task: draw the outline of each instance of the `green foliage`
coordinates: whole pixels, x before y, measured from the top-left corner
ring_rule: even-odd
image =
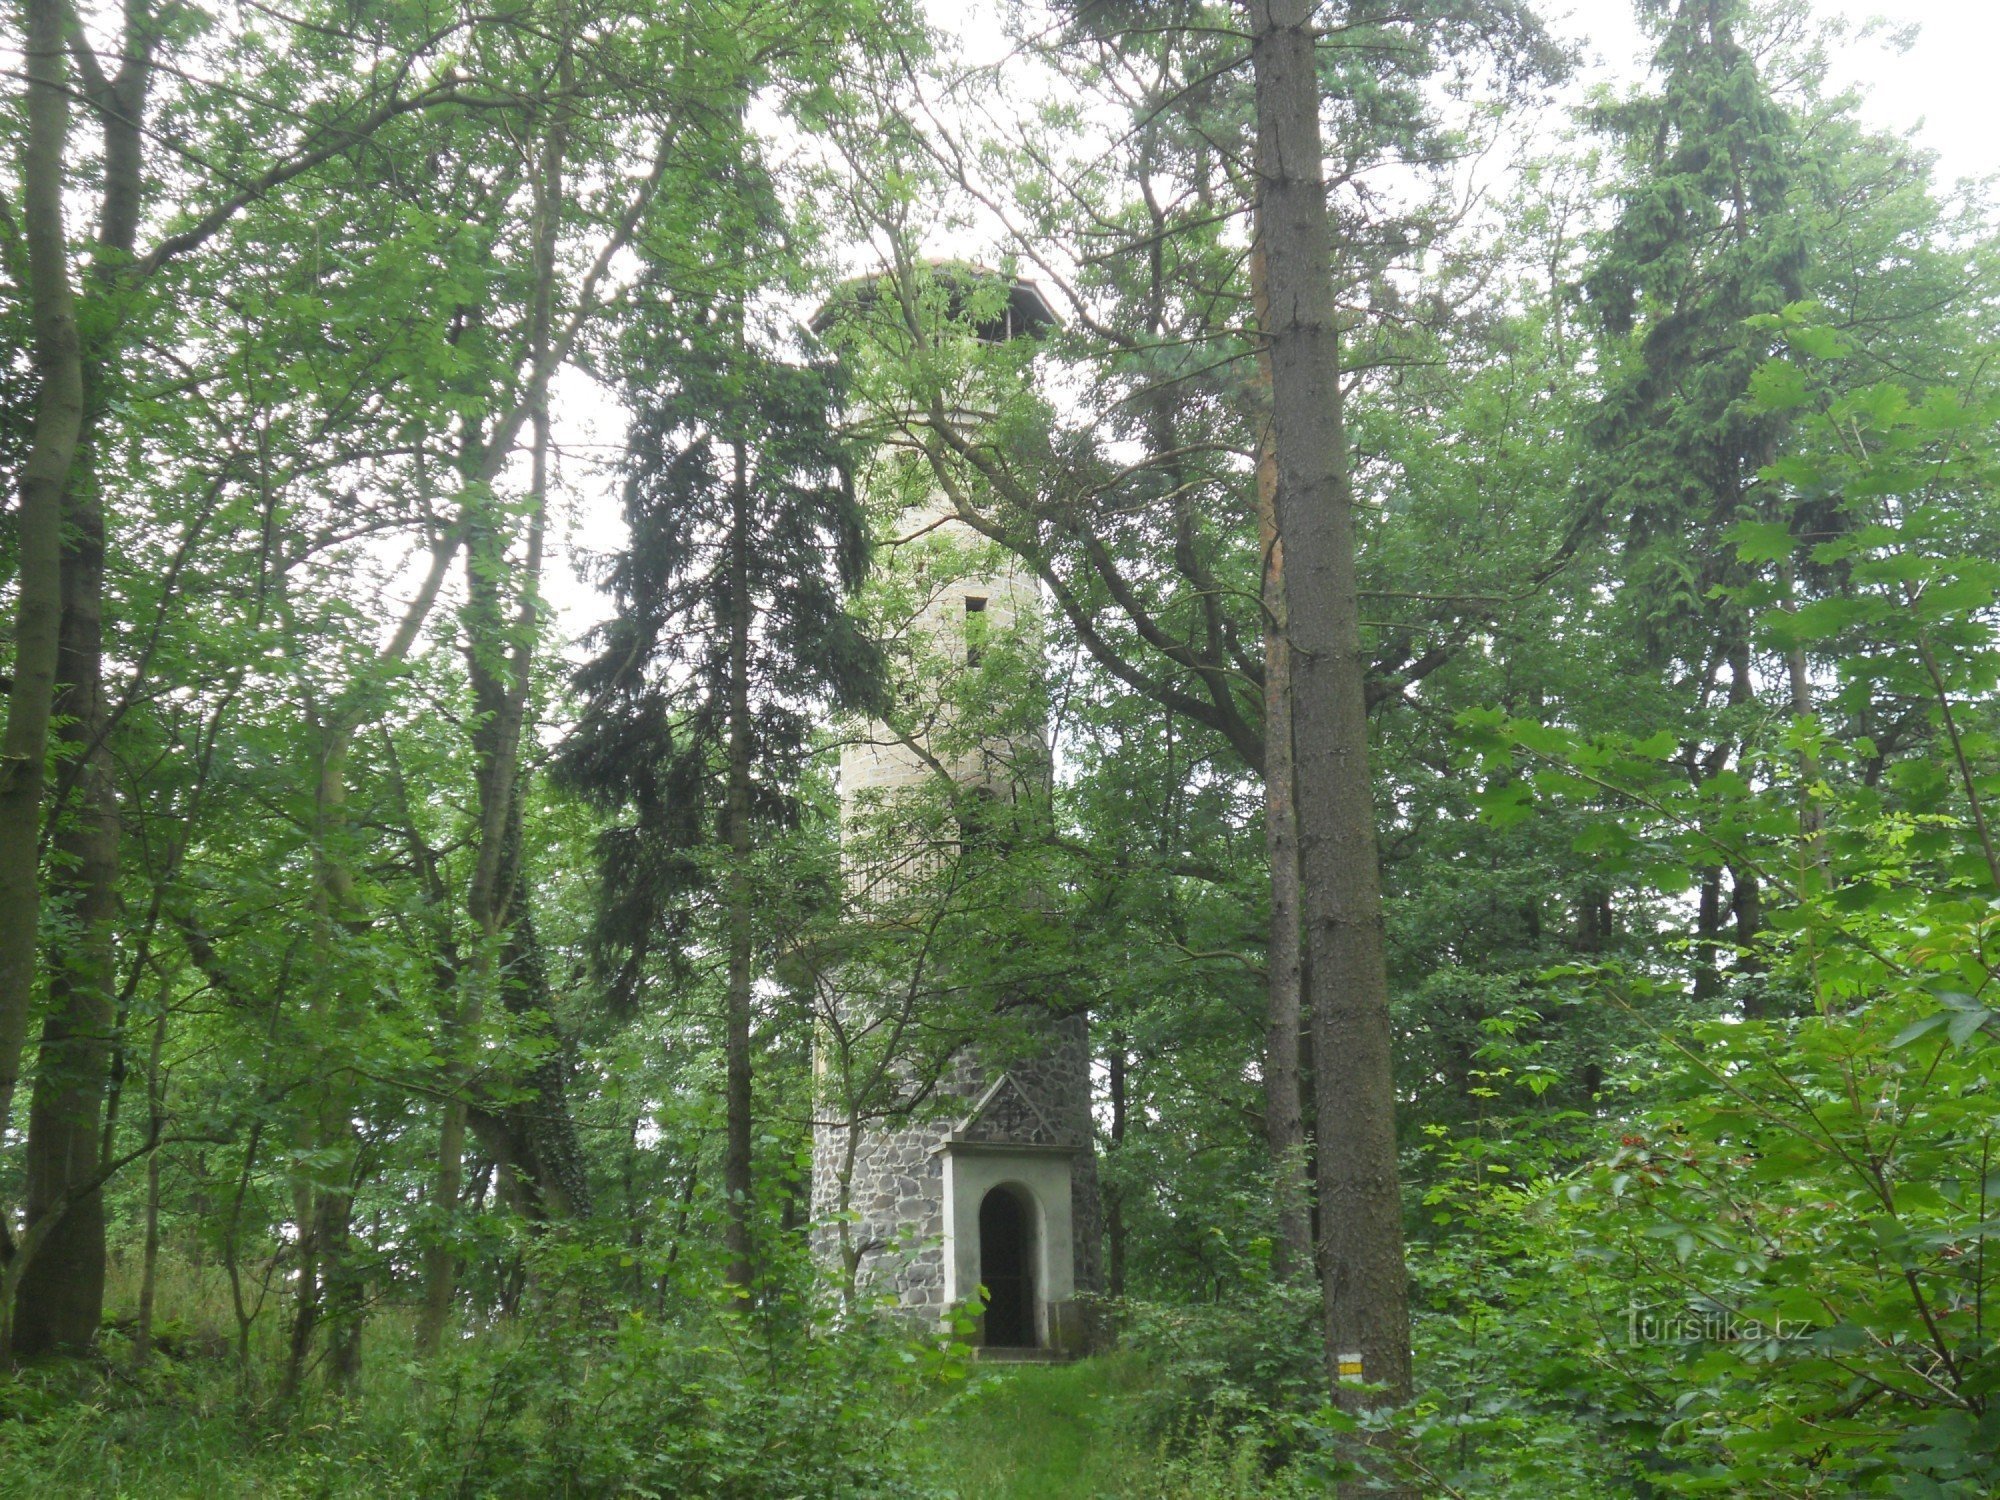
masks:
[[[10,1421],[0,1429],[0,1489],[49,1495],[597,1496],[882,1497],[923,1495],[899,1432],[934,1390],[936,1358],[877,1328],[806,1340],[791,1329],[774,1338],[726,1312],[660,1325],[632,1313],[598,1325],[528,1321],[506,1334],[476,1339],[426,1365],[393,1363],[363,1400],[327,1403],[288,1417],[241,1408],[222,1366],[175,1362],[135,1386],[73,1370],[10,1390]]]
[[[409,1436],[419,1463],[411,1494],[464,1490],[498,1496],[581,1494],[837,1497],[916,1494],[890,1436],[898,1421],[893,1394],[912,1383],[904,1362],[917,1356],[868,1329],[816,1340],[789,1329],[772,1338],[725,1315],[659,1327],[633,1312],[608,1333],[527,1327],[501,1351],[448,1360],[425,1374],[433,1392],[427,1421]]]
[[[1471,742],[1525,772],[1538,800],[1599,809],[1578,841],[1658,886],[1709,862],[1756,869],[1783,901],[1757,945],[1762,992],[1792,1014],[1786,1019],[1707,1018],[1669,1029],[1635,1058],[1616,1144],[1580,1169],[1528,1161],[1537,1178],[1471,1205],[1474,1244],[1496,1236],[1502,1270],[1491,1286],[1502,1321],[1527,1317],[1502,1343],[1541,1389],[1575,1392],[1560,1414],[1529,1400],[1487,1409],[1476,1432],[1484,1442],[1525,1421],[1540,1447],[1587,1423],[1613,1434],[1628,1470],[1658,1494],[1985,1494],[1994,1485],[1994,1400],[2000,1369],[1986,1319],[2000,1279],[1985,1250],[1996,1232],[1990,947],[2000,875],[1983,815],[1988,742],[1957,727],[1991,689],[1992,587],[1984,561],[1957,550],[1975,511],[1947,501],[1982,488],[1991,438],[1946,397],[1919,404],[1881,386],[1829,397],[1807,431],[1841,439],[1773,469],[1789,482],[1830,496],[1850,519],[1813,559],[1843,568],[1848,586],[1821,608],[1745,588],[1762,630],[1782,642],[1838,643],[1847,722],[1884,690],[1928,701],[1941,737],[1897,765],[1883,788],[1851,772],[1879,756],[1879,746],[1801,718],[1746,755],[1745,773],[1690,785],[1671,768],[1672,744],[1468,715]],[[1625,964],[1561,965],[1547,979],[1584,1002],[1649,1013],[1660,981]],[[1742,526],[1732,535],[1743,565],[1764,568],[1790,556],[1788,534]],[[1572,1350],[1533,1321],[1561,1266]],[[1460,1327],[1473,1313],[1461,1293],[1445,1300]],[[1787,383],[1773,398],[1804,406],[1803,393]],[[1503,1460],[1509,1483],[1533,1473]]]
[[[1143,1433],[1153,1444],[1186,1445],[1213,1431],[1256,1433],[1282,1456],[1297,1438],[1286,1441],[1288,1425],[1298,1413],[1317,1410],[1323,1385],[1323,1359],[1313,1332],[1318,1310],[1316,1287],[1274,1282],[1262,1273],[1263,1247],[1253,1239],[1235,1258],[1238,1278],[1215,1299],[1177,1304],[1132,1303],[1121,1327],[1121,1342],[1150,1365],[1156,1373],[1134,1415]]]
[[[982,1372],[923,1419],[919,1431],[928,1477],[941,1500],[1036,1500],[1056,1494],[1087,1500],[1274,1500],[1323,1492],[1317,1473],[1274,1452],[1269,1412],[1236,1406],[1163,1431],[1158,1418],[1178,1403],[1171,1376],[1154,1358],[1125,1353],[1064,1366]]]

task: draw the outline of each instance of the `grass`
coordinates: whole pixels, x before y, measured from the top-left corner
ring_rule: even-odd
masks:
[[[14,1388],[14,1423],[0,1421],[0,1497],[101,1497],[105,1500],[249,1500],[253,1497],[345,1497],[402,1492],[372,1465],[368,1428],[415,1394],[394,1367],[376,1372],[364,1409],[341,1416],[323,1411],[273,1429],[243,1418],[215,1379],[175,1391],[164,1362],[145,1400],[131,1386],[77,1369],[29,1386],[42,1400],[21,1401],[27,1390]],[[1137,1451],[1120,1407],[1144,1388],[1145,1373],[1139,1362],[1115,1356],[1063,1366],[1025,1366],[979,1373],[920,1424],[913,1460],[926,1495],[943,1500],[1123,1500],[1129,1497],[1176,1493],[1146,1482],[1151,1456]]]
[[[271,1399],[283,1332],[277,1308],[267,1307],[252,1334],[250,1380],[239,1378],[226,1285],[215,1268],[162,1263],[158,1355],[143,1371],[130,1368],[128,1275],[114,1276],[111,1328],[96,1359],[42,1365],[0,1381],[0,1499],[69,1500],[370,1500],[533,1495],[534,1500],[588,1500],[622,1494],[728,1495],[731,1500],[779,1500],[807,1493],[876,1494],[867,1473],[898,1495],[933,1500],[1255,1500],[1303,1491],[1273,1486],[1256,1449],[1222,1428],[1162,1444],[1160,1373],[1129,1353],[1060,1365],[975,1366],[968,1377],[874,1383],[909,1368],[854,1347],[800,1346],[779,1383],[703,1323],[645,1328],[640,1344],[606,1338],[561,1370],[543,1367],[515,1334],[487,1333],[444,1368],[413,1363],[403,1320],[384,1312],[371,1321],[362,1393],[336,1401],[312,1388],[298,1405],[280,1409]],[[660,1472],[726,1472],[726,1487],[708,1480],[629,1488],[627,1457],[635,1453]]]
[[[0,1390],[0,1500],[182,1500],[366,1500],[521,1493],[500,1475],[455,1469],[441,1489],[435,1465],[418,1481],[407,1467],[425,1453],[408,1417],[433,1398],[407,1366],[390,1363],[373,1374],[363,1400],[343,1406],[321,1402],[284,1420],[244,1413],[231,1396],[223,1369],[177,1371],[176,1362],[162,1361],[141,1383],[83,1366],[52,1370]],[[1150,1442],[1136,1416],[1151,1391],[1152,1374],[1139,1359],[1114,1355],[1067,1365],[985,1369],[919,1418],[886,1424],[882,1438],[901,1447],[907,1479],[894,1493],[932,1500],[1254,1500],[1307,1493],[1290,1485],[1274,1486],[1255,1450],[1216,1436],[1170,1453]],[[752,1471],[727,1490],[737,1500],[775,1500],[801,1492],[792,1484],[762,1479]],[[547,1489],[549,1499],[591,1500],[630,1492],[601,1482]]]
[[[928,1457],[942,1496],[957,1500],[1120,1500],[1135,1493],[1134,1480],[1151,1466],[1152,1456],[1138,1450],[1121,1408],[1145,1388],[1146,1372],[1138,1361],[1116,1355],[1064,1365],[1026,1365],[982,1371],[927,1424]]]

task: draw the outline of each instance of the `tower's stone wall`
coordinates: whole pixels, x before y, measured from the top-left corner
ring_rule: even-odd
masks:
[[[902,512],[882,566],[914,597],[913,613],[897,623],[892,638],[902,646],[901,691],[927,708],[915,716],[919,724],[941,712],[938,677],[967,670],[977,634],[1000,640],[1038,625],[1038,598],[1033,579],[960,521],[940,499]],[[951,746],[938,742],[951,736],[924,735],[911,744],[878,719],[857,724],[841,746],[839,792],[843,829],[854,829],[870,808],[932,782],[941,766],[957,781],[1012,801],[1021,777],[1043,774],[1048,754],[1038,730],[1031,740]],[[935,872],[905,853],[888,870],[872,869],[849,857],[849,887],[861,898],[890,896],[896,886]],[[977,633],[967,601],[979,600]]]
[[[941,1316],[947,1311],[943,1235],[943,1156],[939,1149],[947,1127],[924,1124],[897,1129],[863,1128],[856,1148],[849,1193],[846,1241],[858,1256],[856,1286],[865,1295],[889,1295],[911,1312]],[[847,1131],[837,1124],[822,1122],[815,1131],[813,1205],[821,1253],[836,1258],[843,1243],[840,1231],[827,1225],[840,1210],[838,1176],[847,1148]]]

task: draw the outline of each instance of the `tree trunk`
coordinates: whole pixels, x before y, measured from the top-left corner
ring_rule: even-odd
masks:
[[[1310,0],[1251,0],[1260,200],[1268,282],[1278,529],[1284,541],[1292,671],[1302,908],[1309,953],[1317,1101],[1326,1359],[1335,1396],[1353,1405],[1352,1375],[1404,1400],[1413,1382],[1397,1164],[1391,1031],[1358,604],[1353,503],[1348,476]]]
[[[114,398],[117,330],[143,203],[143,118],[156,36],[150,16],[139,6],[127,10],[119,72],[109,82],[87,69],[87,93],[103,135],[100,217],[91,286],[100,336],[76,355],[82,406],[69,455],[62,497],[65,525],[61,546],[56,711],[61,715],[70,768],[51,819],[58,895],[70,918],[50,954],[48,1002],[25,1154],[26,1217],[35,1259],[15,1267],[21,1352],[83,1349],[94,1341],[102,1313],[106,1258],[102,1189],[105,1098],[116,1040],[114,924],[117,915],[120,832],[104,682],[103,617],[106,529],[102,499],[89,460],[97,418]]]
[[[1799,751],[1801,833],[1822,883],[1831,885],[1831,871],[1823,824],[1823,811],[1814,791],[1823,774],[1817,755],[1807,743]],[[1793,641],[1785,650],[1792,715],[1796,721],[1813,718],[1815,709],[1808,662],[1803,645]],[[1796,613],[1796,564],[1789,557],[1780,564],[1781,608],[1787,613]]]
[[[300,1232],[293,1325],[279,1395],[286,1402],[300,1394],[314,1336],[323,1321],[335,1323],[334,1338],[343,1353],[328,1365],[329,1383],[338,1387],[352,1378],[359,1344],[340,1336],[339,1320],[358,1309],[348,1295],[347,1254],[354,1165],[360,1152],[353,1119],[356,1103],[351,1076],[334,1069],[318,1080],[318,1097],[304,1136],[317,1160],[311,1176],[295,1185],[294,1199]],[[323,1059],[331,1054],[330,1037],[347,1033],[358,1018],[344,990],[340,930],[353,905],[353,879],[345,861],[346,761],[352,729],[341,721],[321,729],[314,804],[315,881],[314,910],[319,967],[312,1047]]]
[[[1123,1210],[1124,1187],[1121,1181],[1107,1193],[1106,1222],[1108,1245],[1108,1293],[1112,1299],[1122,1299],[1126,1293],[1127,1236]],[[1122,1149],[1127,1129],[1127,1074],[1128,1058],[1125,1037],[1120,1033],[1113,1035],[1108,1062],[1110,1115],[1109,1140],[1114,1155]]]
[[[437,1350],[456,1294],[457,1257],[451,1231],[462,1191],[464,1155],[474,1066],[468,1054],[486,1014],[488,992],[495,982],[514,886],[511,868],[520,742],[525,718],[525,665],[520,641],[512,643],[502,581],[507,569],[506,536],[492,514],[496,503],[484,484],[465,485],[468,516],[464,571],[467,595],[463,624],[474,713],[471,741],[474,755],[478,834],[465,908],[474,930],[470,960],[459,972],[447,1024],[450,1091],[441,1108],[432,1201],[438,1220],[435,1240],[426,1254],[425,1296],[414,1337],[416,1353],[427,1356]],[[545,422],[536,419],[534,498],[540,501],[546,461]]]
[[[28,1030],[37,969],[40,902],[39,861],[47,739],[54,703],[61,607],[62,503],[81,434],[84,404],[82,359],[63,218],[64,162],[69,117],[63,5],[56,0],[26,0],[23,48],[27,75],[27,135],[22,158],[21,208],[28,258],[36,391],[33,435],[21,473],[16,547],[18,573],[13,663],[4,740],[0,740],[0,1122],[9,1119]],[[12,1245],[0,1222],[0,1248]]]
[[[317,1271],[315,1315],[305,1320],[308,1339],[316,1321],[328,1324],[327,1386],[335,1390],[347,1389],[359,1374],[360,1289],[350,1263],[351,1213],[362,1144],[355,1118],[360,1103],[353,1075],[343,1070],[323,1081],[317,1125],[318,1147],[329,1163],[313,1181],[311,1232]],[[353,873],[347,865],[347,788],[345,769],[352,731],[343,724],[327,736],[316,800],[317,857],[319,862],[318,919],[329,1001],[321,1020],[336,1037],[349,1037],[362,1022],[362,1007],[350,990],[340,949],[350,924],[357,921]],[[293,1395],[303,1369],[290,1371]]]
[[[726,1240],[730,1258],[729,1279],[735,1286],[748,1286],[752,1276],[752,1082],[750,1049],[752,922],[749,864],[751,851],[750,808],[752,754],[749,697],[749,635],[752,610],[749,583],[751,517],[746,447],[740,442],[735,445],[734,511],[731,532],[727,779],[725,811],[728,858],[725,891],[728,949],[726,988],[726,1134],[723,1187],[728,1201]]]
[[[33,1260],[19,1269],[15,1314],[16,1351],[23,1356],[85,1350],[95,1341],[101,1321],[107,1258],[101,1178],[101,1128],[113,1043],[113,927],[117,906],[119,827],[102,684],[103,516],[87,466],[73,475],[66,510],[59,659],[61,734],[77,769],[72,794],[54,807],[54,890],[69,917],[61,942],[52,945],[47,1007],[31,1100],[25,1160],[27,1227],[42,1226]]]
[[[515,1037],[543,1044],[539,1062],[519,1081],[504,1106],[473,1101],[468,1118],[484,1149],[514,1172],[522,1191],[523,1209],[532,1222],[589,1216],[592,1198],[583,1148],[566,1100],[568,1064],[552,1014],[552,998],[527,892],[526,877],[517,854],[510,858],[516,872],[512,914],[504,955],[505,977],[500,990]],[[517,851],[520,843],[519,811],[511,838]]]
[[[1694,951],[1693,998],[1698,1004],[1714,998],[1721,991],[1721,973],[1717,955],[1719,937],[1722,927],[1722,889],[1723,871],[1720,866],[1704,867],[1698,898]]]
[[[161,1153],[157,1149],[148,1155],[147,1164],[142,1251],[142,1272],[131,1360],[135,1368],[144,1366],[149,1360],[152,1348],[159,1244],[159,1219],[161,1192]]]
[[[520,747],[526,719],[539,613],[538,593],[546,509],[549,443],[548,383],[552,373],[551,330],[555,299],[557,231],[564,195],[567,121],[558,113],[540,147],[532,240],[537,276],[530,313],[529,376],[524,399],[490,444],[469,439],[462,466],[472,482],[462,486],[467,524],[465,635],[476,717],[472,734],[480,831],[466,908],[475,928],[471,967],[462,973],[452,1031],[464,1043],[479,1025],[517,888]],[[449,1228],[461,1194],[472,1069],[463,1059],[453,1070],[454,1086],[442,1109],[433,1196],[441,1217],[439,1239],[427,1255],[424,1301],[414,1339],[419,1355],[436,1351],[456,1293],[457,1259]],[[508,572],[506,531],[496,523],[492,487],[523,415],[532,423],[530,507],[526,558],[520,572],[518,601],[510,623],[502,583]],[[568,88],[572,66],[566,40],[558,72]]]
[[[1732,891],[1730,909],[1734,919],[1734,937],[1738,951],[1732,971],[1743,989],[1742,1007],[1745,1015],[1757,1019],[1765,1014],[1767,998],[1760,977],[1766,968],[1755,943],[1763,928],[1760,878],[1752,867],[1732,863],[1729,867]],[[1739,710],[1753,701],[1755,690],[1747,620],[1736,619],[1730,624],[1731,639],[1728,651],[1730,678],[1727,701],[1730,708]]]
[[[1277,524],[1278,467],[1268,410],[1260,434],[1256,480],[1259,532],[1264,561],[1261,587],[1265,645],[1264,732],[1265,831],[1271,890],[1267,951],[1267,1020],[1264,1071],[1266,1140],[1272,1166],[1276,1233],[1272,1257],[1272,1273],[1280,1281],[1311,1274],[1314,1246],[1308,1214],[1300,1070],[1300,1035],[1302,1028],[1302,971],[1290,647],[1286,612],[1283,547]],[[1267,274],[1260,230],[1251,248],[1250,267],[1253,301],[1260,327],[1269,325]],[[1257,355],[1261,380],[1268,401],[1271,381],[1270,353],[1266,346]]]
[[[1755,870],[1746,866],[1731,866],[1732,892],[1731,908],[1735,921],[1735,939],[1739,951],[1735,971],[1742,985],[1742,1009],[1747,1018],[1760,1019],[1768,1015],[1769,999],[1763,980],[1766,966],[1755,942],[1763,927],[1761,881]]]
[[[161,1194],[162,1152],[156,1145],[147,1158],[141,1281],[132,1355],[134,1367],[143,1366],[149,1359],[152,1343],[159,1244],[159,1218]],[[149,1126],[156,1138],[164,1107],[164,1082],[161,1067],[168,1022],[167,995],[162,985],[161,1008],[153,1027],[148,1076]]]
[[[467,1101],[456,1093],[441,1106],[435,1173],[430,1197],[437,1239],[426,1251],[424,1274],[424,1300],[413,1335],[414,1352],[421,1358],[436,1354],[456,1296],[457,1256],[452,1234],[463,1189],[463,1155],[467,1130]]]

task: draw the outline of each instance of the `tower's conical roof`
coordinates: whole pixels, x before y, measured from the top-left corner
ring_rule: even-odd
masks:
[[[947,289],[949,314],[957,317],[977,292],[999,284],[1007,286],[1007,298],[1000,312],[974,325],[974,333],[983,341],[997,343],[1026,335],[1037,335],[1059,325],[1058,317],[1034,281],[1009,277],[999,271],[971,262],[941,259],[926,263],[933,279]],[[886,270],[851,279],[837,287],[810,319],[809,326],[815,334],[823,334],[847,315],[862,313],[878,301],[894,273]]]

